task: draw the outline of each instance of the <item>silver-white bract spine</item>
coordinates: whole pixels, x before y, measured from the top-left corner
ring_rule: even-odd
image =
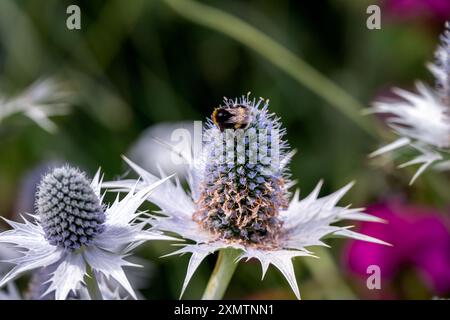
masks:
[[[428,64],[428,67],[434,76],[435,78],[436,90],[443,103],[448,105],[450,101],[450,35],[450,23],[446,21],[444,33],[440,37],[440,44],[437,48],[435,52],[435,62]]]
[[[72,94],[64,86],[61,82],[53,78],[39,79],[22,92],[14,97],[10,98],[5,98],[0,92],[0,124],[6,118],[16,114],[23,114],[45,130],[49,132],[55,132],[57,129],[56,124],[49,118],[53,116],[66,115],[69,111],[69,104]]]

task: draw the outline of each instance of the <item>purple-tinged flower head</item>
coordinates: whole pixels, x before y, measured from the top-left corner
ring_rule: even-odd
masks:
[[[47,240],[53,245],[68,249],[77,249],[84,245],[89,245],[96,236],[104,230],[105,215],[100,200],[92,188],[84,173],[77,169],[67,166],[54,169],[43,177],[40,183],[36,197],[36,208]]]
[[[278,118],[268,112],[268,101],[251,99],[248,95],[235,99],[224,99],[224,103],[213,112],[213,120],[208,122],[206,129],[204,148],[205,152],[203,172],[201,180],[201,192],[194,217],[204,228],[217,234],[218,237],[234,241],[258,244],[264,239],[264,243],[268,244],[275,239],[278,231],[282,224],[278,216],[279,210],[287,207],[289,194],[286,185],[290,182],[286,164],[282,164],[279,160],[286,157],[288,146],[287,142],[283,140],[285,133]]]
[[[434,209],[405,204],[400,201],[396,200],[369,206],[367,211],[387,221],[387,224],[373,224],[364,222],[359,226],[359,231],[374,237],[381,237],[391,243],[393,247],[378,246],[363,242],[351,241],[348,246],[343,257],[344,262],[352,273],[359,275],[366,281],[368,266],[375,265],[380,268],[382,279],[385,287],[400,275],[405,270],[415,270],[418,276],[437,294],[450,293],[450,232],[449,225],[444,216]]]

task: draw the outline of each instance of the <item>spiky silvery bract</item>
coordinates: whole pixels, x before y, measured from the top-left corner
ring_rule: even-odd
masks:
[[[49,282],[52,272],[47,268],[43,268],[33,272],[30,279],[27,287],[23,294],[21,294],[13,281],[8,283],[8,290],[0,291],[0,300],[55,300],[55,293],[48,293]],[[122,293],[122,288],[116,284],[114,285],[104,277],[100,276],[97,280],[99,289],[104,300],[127,300],[130,298]],[[92,300],[93,298],[85,287],[81,287],[77,292],[71,293],[65,298],[68,300]]]
[[[435,77],[435,84],[437,96],[438,96],[443,104],[449,106],[450,104],[450,23],[446,21],[445,29],[443,33],[440,37],[440,44],[437,48],[435,52],[435,60],[434,64],[429,64],[428,67]]]
[[[416,157],[400,166],[404,167],[417,164],[421,165],[411,180],[412,184],[430,165],[437,169],[450,169],[450,162],[447,155],[450,150],[450,25],[447,21],[445,30],[441,37],[441,42],[435,53],[435,62],[427,65],[435,78],[435,88],[431,88],[421,82],[416,83],[417,93],[415,93],[395,88],[394,92],[402,99],[387,99],[375,102],[369,112],[374,113],[382,113],[388,115],[387,123],[399,137],[393,142],[373,152],[370,156],[377,156],[407,146],[414,148],[419,153]]]
[[[286,184],[288,177],[286,168],[279,165],[278,157],[286,156],[284,152],[288,147],[286,142],[282,140],[285,132],[281,127],[279,120],[267,113],[267,106],[261,109],[255,108],[253,103],[245,97],[238,101],[224,100],[224,108],[232,108],[236,105],[246,110],[252,120],[245,130],[237,130],[229,129],[222,131],[215,125],[209,122],[205,132],[206,136],[204,146],[207,157],[200,183],[201,191],[194,218],[201,223],[204,228],[216,234],[220,238],[256,244],[275,242],[281,223],[279,216],[279,210],[287,207],[288,199],[288,192]]]
[[[269,100],[253,99],[246,95],[236,99],[225,99],[223,108],[244,107],[250,112],[249,123],[218,123],[208,121],[203,131],[203,147],[199,155],[194,154],[197,146],[193,146],[193,155],[186,158],[190,194],[186,193],[178,179],[176,184],[166,182],[146,199],[161,208],[160,214],[154,216],[153,229],[177,234],[186,239],[195,241],[170,254],[192,253],[181,292],[182,295],[195,271],[206,256],[221,249],[234,248],[240,252],[236,262],[241,260],[258,259],[262,267],[263,277],[271,264],[280,270],[299,299],[300,295],[295,276],[291,258],[302,256],[315,256],[306,247],[327,245],[321,240],[326,236],[348,237],[383,244],[387,244],[380,240],[349,230],[350,226],[334,226],[336,222],[348,219],[381,222],[378,218],[365,214],[363,210],[337,206],[337,203],[350,188],[351,184],[323,198],[319,198],[321,183],[304,199],[300,201],[298,192],[292,197],[288,190],[293,184],[289,178],[288,165],[293,155],[284,139],[285,132],[279,119],[268,112]],[[111,190],[127,190],[136,186],[138,190],[154,183],[158,178],[125,158],[128,163],[140,176],[140,180],[130,179],[103,183],[102,186]],[[251,131],[266,131],[261,139],[255,141]],[[223,141],[230,142],[227,135],[232,135],[235,142],[241,139],[241,144],[226,144],[222,149]],[[255,161],[253,152],[255,148],[259,152]],[[221,130],[227,127],[239,127],[239,129]],[[243,110],[231,110],[232,114],[237,113]],[[238,122],[243,117],[232,119]],[[263,143],[269,140],[276,143]]]
[[[72,167],[66,166],[53,170],[43,177],[38,189],[36,203],[37,215],[28,214],[32,219],[23,218],[24,224],[4,219],[13,228],[0,234],[0,244],[9,244],[18,254],[5,262],[16,265],[0,280],[0,288],[25,272],[32,270],[41,271],[45,269],[48,276],[44,288],[40,287],[32,293],[39,293],[42,297],[52,294],[58,300],[86,293],[86,285],[85,278],[91,269],[89,276],[101,286],[101,281],[113,282],[116,288],[126,291],[131,297],[136,298],[134,291],[123,270],[123,266],[138,266],[125,260],[137,246],[149,240],[167,240],[172,238],[163,235],[159,232],[147,229],[148,217],[139,218],[141,214],[138,209],[150,193],[166,180],[160,180],[138,191],[132,188],[128,194],[121,199],[117,198],[111,206],[103,205],[100,187],[101,179],[99,170],[90,184],[84,173]]]
[[[68,113],[69,109],[69,104],[72,95],[63,83],[55,78],[38,79],[21,93],[11,98],[6,98],[0,91],[0,125],[4,119],[13,115],[21,113],[33,121],[43,129],[52,133],[56,131],[58,126],[49,118],[58,115],[64,115]]]
[[[84,173],[77,169],[67,166],[56,169],[44,176],[39,185],[36,197],[36,207],[46,238],[51,244],[70,249],[77,249],[84,245],[90,245],[95,236],[104,231],[105,214],[99,199],[92,188]]]

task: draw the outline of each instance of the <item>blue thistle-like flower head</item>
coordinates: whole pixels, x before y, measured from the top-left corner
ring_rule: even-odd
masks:
[[[362,209],[336,205],[351,187],[353,182],[324,197],[319,197],[322,182],[305,198],[301,199],[298,191],[291,197],[288,190],[292,184],[288,170],[288,165],[294,153],[284,139],[285,133],[278,118],[268,112],[268,101],[249,99],[248,95],[235,99],[224,99],[224,104],[215,109],[205,128],[201,139],[194,139],[191,154],[186,157],[188,172],[187,180],[191,193],[186,193],[180,183],[166,183],[153,193],[147,196],[146,200],[158,206],[161,214],[153,217],[152,226],[154,230],[178,235],[194,242],[182,244],[181,248],[171,254],[192,253],[181,292],[182,296],[195,271],[207,256],[217,251],[232,248],[237,256],[235,261],[255,259],[261,262],[263,277],[271,264],[280,270],[300,300],[300,294],[293,269],[292,258],[313,255],[307,248],[311,246],[324,246],[323,237],[335,236],[352,238],[386,245],[387,243],[375,238],[350,230],[348,226],[338,226],[333,223],[347,219],[365,221],[382,222],[378,218],[365,214]],[[125,160],[143,180],[122,180],[103,183],[103,187],[119,191],[132,190],[133,185],[150,186],[160,179],[126,158]],[[170,149],[182,156],[175,147],[169,145]],[[194,135],[199,129],[195,125]]]
[[[67,166],[55,169],[43,177],[38,188],[36,199],[36,207],[46,238],[50,244],[68,249],[77,249],[84,245],[89,245],[96,235],[104,231],[104,227],[105,215],[100,200],[91,187],[84,173],[77,169]]]
[[[217,234],[220,238],[257,244],[263,243],[267,245],[276,240],[277,232],[282,224],[278,216],[279,210],[287,207],[288,194],[287,185],[289,178],[287,164],[280,160],[286,158],[286,153],[289,148],[287,142],[283,140],[285,133],[278,118],[268,112],[268,101],[251,99],[247,95],[237,99],[224,99],[224,104],[215,110],[211,121],[207,124],[204,147],[205,153],[201,187],[201,193],[194,218],[201,223],[204,228]]]
[[[137,191],[137,185],[121,199],[117,198],[110,206],[103,205],[101,194],[102,179],[100,169],[89,183],[85,174],[80,170],[67,166],[53,170],[42,178],[36,196],[36,215],[32,215],[34,222],[23,217],[24,223],[15,222],[5,219],[12,228],[0,234],[0,248],[7,244],[16,249],[18,256],[5,260],[15,265],[0,281],[0,288],[22,274],[32,270],[40,271],[45,268],[45,280],[39,274],[35,280],[37,285],[41,284],[46,287],[31,288],[30,295],[39,292],[33,289],[44,290],[44,296],[51,294],[57,300],[63,300],[68,297],[93,298],[86,290],[85,277],[92,271],[102,294],[102,279],[115,284],[114,288],[123,288],[133,299],[137,297],[123,269],[126,266],[138,266],[123,259],[130,254],[132,249],[148,240],[170,240],[174,238],[146,229],[148,221],[138,209],[152,192],[171,177],[159,180]],[[106,291],[109,297],[116,296],[114,292]]]

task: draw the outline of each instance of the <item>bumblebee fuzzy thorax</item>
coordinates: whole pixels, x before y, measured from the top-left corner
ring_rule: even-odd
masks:
[[[252,120],[253,107],[248,105],[240,104],[234,104],[232,105],[216,107],[211,116],[213,122],[222,132],[226,129],[247,129],[249,126]]]

